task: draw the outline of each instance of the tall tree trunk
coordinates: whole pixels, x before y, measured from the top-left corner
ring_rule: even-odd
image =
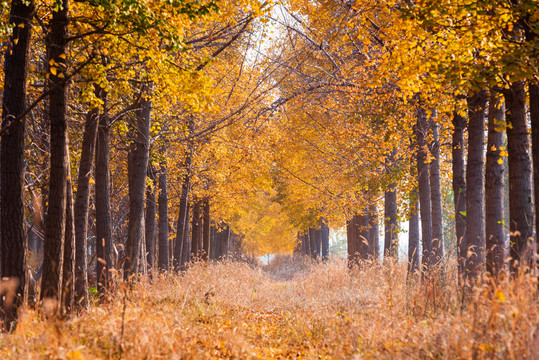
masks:
[[[202,251],[202,260],[207,261],[209,260],[210,244],[210,235],[211,235],[210,231],[211,225],[210,210],[210,206],[209,199],[207,198],[203,200],[202,208],[203,206],[203,233],[202,242],[203,246]]]
[[[329,258],[329,228],[327,222],[324,218],[321,218],[320,223],[321,221],[321,240],[322,256],[322,260],[326,262]]]
[[[99,112],[98,108],[93,108],[87,113],[83,138],[77,183],[77,189],[74,207],[76,261],[75,273],[76,271],[75,296],[75,306],[84,309],[88,307],[89,303],[88,283],[87,236],[89,209],[90,191],[90,182],[93,165],[97,135]]]
[[[105,111],[99,118],[95,157],[95,185],[96,241],[96,276],[98,293],[102,298],[110,288],[110,270],[112,267],[112,221],[110,203],[111,196],[110,181],[110,142],[111,130],[109,122],[109,117],[106,111],[107,100],[104,95],[104,105]]]
[[[485,211],[486,249],[487,253],[486,258],[486,270],[495,277],[503,269],[504,263],[504,246],[505,242],[503,218],[504,219],[503,209],[504,205],[504,167],[503,158],[501,152],[503,145],[503,132],[501,126],[504,121],[504,116],[505,110],[503,100],[500,94],[491,89],[488,116],[488,133],[486,163],[485,178]]]
[[[310,256],[311,256],[311,244],[309,234],[309,230],[306,230],[303,235],[304,239],[305,247],[305,255]]]
[[[416,273],[419,269],[420,264],[419,253],[419,240],[420,236],[419,225],[419,204],[417,200],[412,204],[411,215],[409,220],[408,243],[408,277]]]
[[[379,231],[378,214],[378,210],[376,204],[369,204],[369,240],[370,254],[374,260],[379,260],[379,253],[380,249],[379,244]]]
[[[155,170],[151,164],[148,165],[148,177],[151,181],[147,184],[146,191],[146,202],[145,225],[145,237],[147,254],[147,266],[150,272],[154,270],[156,250],[155,232],[156,228],[157,218],[156,189],[157,187]]]
[[[433,260],[435,264],[439,264],[442,261],[444,253],[443,222],[443,210],[442,203],[440,163],[440,147],[438,131],[438,125],[434,120],[431,125],[432,127],[432,142],[430,148],[431,154],[433,159],[430,163],[430,176],[431,202],[432,212]]]
[[[62,286],[62,308],[66,314],[70,314],[72,312],[74,305],[75,266],[75,233],[74,216],[72,181],[68,176],[66,192],[66,222],[65,229],[63,273]],[[68,161],[66,165],[68,170],[68,175],[70,172],[69,151],[68,154]]]
[[[189,239],[183,235],[186,233],[185,229],[189,227],[189,214],[188,210],[189,204],[190,178],[191,166],[193,151],[193,143],[189,141],[186,157],[183,164],[184,173],[181,191],[177,225],[176,242],[174,248],[174,269],[178,271],[183,268],[184,263],[182,259],[187,258],[185,253],[186,245]],[[192,136],[194,132],[194,121],[193,117],[190,117],[189,124],[189,135]]]
[[[468,98],[468,115],[469,119],[468,128],[468,159],[466,167],[466,228],[465,263],[466,269],[465,274],[467,279],[475,279],[482,270],[485,262],[485,231],[483,179],[484,159],[484,138],[486,107],[488,98],[488,93],[483,90]]]
[[[7,297],[1,300],[3,317],[3,330],[10,330],[14,327],[17,316],[17,309],[22,304],[25,284],[25,251],[27,244],[24,209],[24,178],[25,174],[24,159],[25,117],[20,118],[26,108],[26,99],[30,43],[32,34],[32,20],[35,8],[34,0],[25,1],[21,0],[12,0],[9,23],[13,26],[13,33],[9,40],[4,59],[4,83],[2,113],[2,131],[7,131],[1,136],[0,161],[0,222],[1,234],[0,249],[1,277],[10,279],[16,284],[14,290],[14,298]]]
[[[170,257],[169,252],[169,232],[168,209],[167,173],[167,166],[166,161],[163,161],[160,166],[159,179],[159,194],[158,198],[159,224],[159,270],[169,272],[169,261]],[[166,150],[163,151],[166,157]]]
[[[200,204],[201,206],[199,199],[194,199],[193,208],[191,232],[192,232],[191,239],[191,250],[192,258],[198,259],[201,255],[200,253],[202,249],[201,244],[201,232],[200,230],[202,226],[201,221],[202,223]]]
[[[454,111],[453,118],[453,124],[454,128],[452,136],[452,170],[453,176],[452,181],[452,185],[454,196],[455,222],[457,253],[457,261],[459,284],[464,276],[464,267],[466,255],[466,240],[465,236],[466,226],[466,183],[465,179],[464,142],[464,133],[467,123],[466,118]]]
[[[504,91],[506,106],[507,138],[508,148],[509,184],[510,232],[511,236],[510,243],[510,264],[512,273],[516,273],[520,265],[527,266],[532,259],[533,253],[528,245],[533,242],[533,215],[531,191],[531,161],[529,153],[529,142],[526,121],[526,94],[523,80],[512,84],[511,88]]]
[[[397,205],[396,186],[393,182],[384,193],[384,257],[388,256],[398,259],[398,227],[399,227],[397,215]]]
[[[183,234],[181,243],[175,245],[181,245],[181,256],[180,265],[177,271],[185,270],[185,265],[190,261],[191,255],[191,249],[190,226],[190,217],[189,219],[190,206],[188,202],[185,211],[185,223],[183,227]]]
[[[48,63],[51,64],[49,105],[50,127],[50,145],[51,149],[50,160],[49,199],[44,248],[43,272],[41,290],[41,299],[51,298],[60,301],[59,292],[62,287],[62,274],[66,216],[66,200],[68,169],[68,150],[67,95],[67,84],[58,75],[65,73],[65,58],[67,51],[68,0],[62,0],[62,6],[52,13],[50,32],[47,37],[48,57]],[[51,72],[54,67],[56,75]]]
[[[310,251],[311,249],[310,256],[314,259],[316,259],[318,255],[317,252],[316,234],[315,229],[311,228],[309,228],[308,233],[310,244]]]
[[[144,212],[144,199],[146,183],[146,176],[149,159],[151,102],[147,100],[143,99],[140,104],[140,108],[136,113],[136,121],[133,134],[134,141],[129,152],[129,164],[128,168],[129,188],[129,216],[128,235],[126,247],[127,256],[126,267],[126,275],[141,273],[145,273],[145,254],[142,253],[145,233]]]
[[[530,109],[530,115],[532,131],[532,153],[533,159],[534,181],[535,217],[535,232],[539,231],[539,201],[536,199],[539,199],[539,84],[535,83],[531,83],[529,87]],[[536,234],[536,253],[539,253],[539,242]]]
[[[432,262],[432,253],[433,249],[432,238],[431,189],[429,170],[429,164],[427,163],[426,142],[428,129],[427,120],[427,114],[423,108],[419,108],[417,111],[416,138],[417,146],[417,163],[418,189],[420,206],[421,226],[421,235],[423,247],[422,267],[429,272]]]
[[[357,231],[356,235],[357,247],[359,254],[359,260],[368,260],[372,254],[371,254],[369,242],[370,236],[369,225],[369,216],[368,207],[364,208],[361,214],[356,215],[356,227]]]

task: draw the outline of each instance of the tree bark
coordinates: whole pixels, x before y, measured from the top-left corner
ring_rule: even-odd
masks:
[[[416,133],[417,151],[416,157],[417,161],[418,190],[420,206],[421,226],[421,237],[423,245],[423,256],[421,261],[423,269],[429,272],[432,262],[432,250],[433,252],[432,235],[431,190],[429,171],[429,164],[427,163],[426,140],[428,130],[427,119],[427,114],[423,108],[418,108],[417,113]]]
[[[419,204],[417,200],[412,204],[411,215],[409,220],[408,243],[408,277],[416,273],[419,269],[420,264],[419,253],[419,240],[420,236],[419,225]]]
[[[202,251],[202,261],[209,261],[210,243],[210,239],[211,231],[210,233],[211,225],[210,211],[210,207],[209,198],[204,199],[202,206],[203,208],[203,233],[202,242],[203,246]]]
[[[4,84],[2,104],[2,130],[8,129],[1,138],[0,153],[0,223],[1,233],[0,250],[1,276],[14,281],[13,298],[8,296],[4,299],[0,300],[3,312],[3,330],[13,330],[17,316],[17,309],[22,304],[25,284],[25,251],[27,244],[27,238],[25,225],[24,180],[25,175],[24,152],[25,128],[25,118],[18,119],[26,108],[26,100],[30,44],[32,33],[32,20],[35,8],[35,1],[12,0],[9,23],[13,26],[13,33],[9,40],[4,59]]]
[[[75,297],[74,289],[75,281],[75,232],[74,217],[73,198],[72,181],[68,175],[66,194],[66,220],[65,231],[63,272],[62,287],[62,308],[66,314],[70,314],[73,310]],[[71,173],[70,169],[69,152],[67,148],[68,154],[68,161],[66,165],[68,170],[68,174]]]
[[[532,152],[533,160],[534,182],[535,227],[536,233],[539,229],[539,212],[539,190],[539,84],[535,83],[531,83],[529,86],[530,110],[530,115],[532,131]],[[536,234],[536,253],[539,253],[539,242]]]
[[[133,143],[130,149],[129,154],[128,179],[129,177],[129,216],[128,235],[126,247],[127,257],[125,270],[126,276],[146,272],[146,256],[142,252],[145,233],[144,212],[144,199],[146,184],[146,176],[149,159],[151,108],[151,102],[147,100],[143,99],[140,104],[140,108],[136,113],[136,123],[133,129]]]
[[[185,270],[185,265],[190,261],[191,255],[191,244],[192,244],[190,236],[190,217],[189,219],[190,206],[187,202],[185,212],[185,223],[183,227],[183,232],[181,244],[181,258],[180,265],[178,271]]]
[[[357,248],[359,255],[359,260],[367,260],[372,256],[369,242],[370,236],[369,225],[369,216],[368,207],[364,208],[366,209],[362,209],[363,213],[356,215],[356,234]]]
[[[89,302],[88,281],[87,238],[90,192],[90,182],[93,165],[97,135],[99,112],[98,108],[93,108],[87,113],[83,138],[77,183],[77,190],[75,200],[74,209],[76,260],[75,273],[76,271],[75,294],[75,306],[84,309],[88,308]]]
[[[484,137],[486,108],[488,97],[486,91],[482,90],[473,95],[468,98],[468,159],[466,167],[466,217],[465,274],[466,279],[475,279],[483,269],[485,261],[485,229],[483,180],[484,158]]]
[[[51,71],[50,76],[49,114],[50,118],[50,162],[49,199],[44,247],[43,272],[41,290],[41,299],[51,299],[60,301],[59,293],[62,287],[62,276],[65,230],[66,226],[66,200],[68,169],[68,146],[67,101],[67,83],[57,76],[65,73],[65,58],[67,51],[68,0],[62,0],[62,6],[52,13],[52,18],[50,24],[50,32],[47,37],[48,57],[48,63],[57,70],[55,76]]]
[[[320,223],[321,221],[321,240],[322,256],[322,260],[326,262],[329,258],[329,228],[327,222],[324,218],[321,218]]]
[[[95,157],[95,195],[96,217],[96,276],[98,293],[102,298],[110,288],[110,270],[112,267],[112,221],[110,203],[111,194],[110,183],[110,136],[111,130],[109,122],[109,117],[106,111],[99,118]],[[106,110],[107,101],[104,95],[104,107]]]
[[[459,283],[464,278],[464,267],[466,256],[466,240],[465,236],[466,226],[466,182],[465,178],[464,143],[464,133],[467,123],[466,118],[461,116],[456,112],[453,113],[453,124],[454,128],[452,136],[452,169],[453,176],[452,181],[452,185],[454,197],[455,222],[457,253],[457,262]]]
[[[520,266],[527,266],[532,259],[533,252],[529,244],[533,243],[533,215],[531,191],[531,164],[529,142],[526,121],[526,94],[523,80],[512,84],[510,88],[504,91],[506,106],[507,138],[508,146],[509,182],[510,234],[510,266],[512,273],[516,273]]]
[[[197,259],[201,256],[200,252],[202,251],[201,242],[201,232],[200,230],[202,226],[201,221],[202,220],[201,215],[200,202],[198,199],[194,199],[191,232],[192,232],[191,239],[191,252],[192,256],[190,257]]]
[[[159,270],[169,272],[169,261],[170,257],[169,246],[169,232],[168,209],[167,171],[167,165],[165,161],[163,161],[160,166],[159,179],[159,192],[158,201],[159,223],[158,233],[159,239]],[[166,155],[166,149],[165,152],[165,157]]]
[[[440,265],[444,255],[443,217],[442,194],[441,190],[440,155],[440,147],[438,131],[438,125],[433,120],[432,125],[432,142],[430,148],[431,154],[433,159],[430,163],[430,180],[432,216],[433,256],[434,264]]]
[[[153,271],[155,263],[156,247],[155,234],[157,218],[156,189],[157,186],[155,170],[151,164],[148,165],[148,177],[150,181],[146,188],[146,199],[145,228],[146,253],[147,265],[149,271]]]
[[[379,260],[379,253],[380,249],[379,244],[379,231],[378,214],[378,210],[376,204],[369,204],[369,240],[370,254],[374,260]]]
[[[503,222],[504,218],[503,208],[504,206],[504,165],[501,153],[503,146],[503,134],[501,126],[504,122],[504,116],[505,110],[503,100],[500,95],[491,89],[488,116],[488,133],[486,163],[485,178],[485,211],[486,249],[487,253],[486,258],[486,270],[495,277],[504,268],[504,249],[505,245],[504,226]]]
[[[398,227],[399,227],[397,215],[397,203],[396,186],[393,182],[384,193],[384,257],[389,256],[395,259],[398,259]]]

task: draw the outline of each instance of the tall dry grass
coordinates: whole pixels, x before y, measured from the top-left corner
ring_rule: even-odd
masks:
[[[466,359],[496,358],[505,359],[532,359],[539,354],[539,310],[536,278],[524,276],[514,281],[503,280],[496,287],[484,282],[464,299],[456,289],[453,267],[449,266],[447,280],[407,284],[405,264],[388,263],[383,265],[364,264],[360,270],[348,271],[345,261],[335,258],[326,263],[288,257],[279,257],[265,269],[235,262],[193,265],[183,276],[156,276],[152,282],[145,280],[130,287],[122,285],[116,297],[107,304],[94,304],[89,311],[71,319],[44,320],[33,310],[24,310],[15,334],[0,334],[0,359],[93,359],[98,358],[125,359],[262,358],[411,359],[417,358]]]

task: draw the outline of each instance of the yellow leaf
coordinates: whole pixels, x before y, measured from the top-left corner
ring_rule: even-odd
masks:
[[[89,181],[90,184],[95,184],[95,180],[92,178],[90,178]]]
[[[78,351],[70,351],[67,355],[68,359],[82,359],[82,357],[81,352],[77,350]]]
[[[63,59],[66,59],[66,54],[64,53],[62,54],[60,54],[59,57]]]
[[[55,67],[51,67],[50,70],[51,73],[56,76],[57,72],[57,69]]]
[[[504,159],[500,158],[497,160],[497,163],[501,165],[502,163],[503,165],[503,160]]]
[[[16,39],[13,39],[14,44],[17,45],[19,39],[18,38],[14,38]]]
[[[24,23],[20,23],[18,26],[18,27],[23,28],[24,28]]]
[[[497,290],[495,293],[496,296],[501,303],[505,303],[505,297],[502,291],[501,290]]]
[[[59,78],[65,78],[64,74],[62,73],[60,73],[56,76]]]

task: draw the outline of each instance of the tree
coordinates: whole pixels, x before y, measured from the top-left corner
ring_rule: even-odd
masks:
[[[126,246],[127,259],[125,268],[126,276],[142,273],[146,273],[146,261],[145,251],[143,251],[144,237],[144,200],[147,170],[149,161],[150,131],[150,124],[151,120],[150,116],[152,103],[147,99],[142,97],[137,106],[138,107],[132,128],[132,136],[133,142],[129,151],[128,171],[129,183],[129,215],[128,236]]]
[[[12,0],[11,5],[9,23],[13,28],[5,54],[4,67],[4,84],[2,104],[2,133],[0,153],[0,192],[1,266],[1,277],[12,279],[14,287],[11,300],[8,295],[2,302],[3,313],[2,322],[2,329],[7,330],[12,329],[17,318],[17,309],[22,303],[25,284],[25,250],[27,241],[24,212],[24,150],[26,101],[30,45],[32,34],[32,19],[34,15],[35,7],[35,1]]]
[[[465,277],[471,280],[477,278],[483,268],[485,259],[485,235],[484,208],[484,187],[483,182],[484,178],[483,174],[484,164],[484,129],[487,106],[488,94],[486,91],[479,91],[468,98],[468,158],[466,166],[466,218],[465,273]]]
[[[44,253],[43,272],[41,288],[41,299],[50,299],[60,301],[60,294],[62,287],[62,274],[64,262],[64,242],[66,227],[67,188],[68,168],[68,134],[67,111],[67,84],[65,80],[67,48],[67,33],[69,4],[68,0],[62,0],[61,5],[53,10],[50,25],[50,32],[47,37],[47,58],[50,65],[49,88],[50,144],[51,149],[50,164],[49,198],[44,247]]]
[[[99,117],[99,108],[93,108],[87,113],[86,117],[77,182],[77,190],[75,198],[74,210],[75,232],[76,263],[75,270],[76,275],[75,290],[75,305],[84,309],[89,305],[88,280],[88,274],[87,270],[88,266],[87,251],[88,245],[87,241],[90,192],[90,184],[95,155],[95,150],[97,138],[97,132]]]
[[[464,132],[467,122],[466,118],[458,114],[458,112],[454,110],[453,117],[452,148],[452,184],[454,200],[456,240],[457,250],[457,260],[459,281],[463,279],[466,254],[466,188],[465,169],[464,152],[465,148],[464,137]]]
[[[503,130],[505,108],[499,93],[492,89],[490,93],[488,115],[488,133],[486,163],[485,178],[485,202],[486,258],[486,270],[495,277],[504,267],[504,257],[505,247],[504,224],[504,163],[502,155],[504,151]]]
[[[159,242],[159,270],[164,271],[169,271],[169,230],[168,207],[167,173],[167,164],[165,159],[161,161],[159,173],[159,193],[158,200],[159,222],[158,234]],[[166,148],[163,147],[162,151],[164,156],[166,157]]]
[[[521,266],[527,267],[532,257],[530,249],[529,242],[533,242],[532,224],[533,214],[531,196],[531,161],[529,153],[529,142],[526,121],[526,98],[525,85],[523,81],[517,81],[511,85],[509,89],[503,90],[506,106],[507,137],[508,149],[509,179],[509,201],[510,213],[509,217],[510,225],[510,269],[515,274]]]

